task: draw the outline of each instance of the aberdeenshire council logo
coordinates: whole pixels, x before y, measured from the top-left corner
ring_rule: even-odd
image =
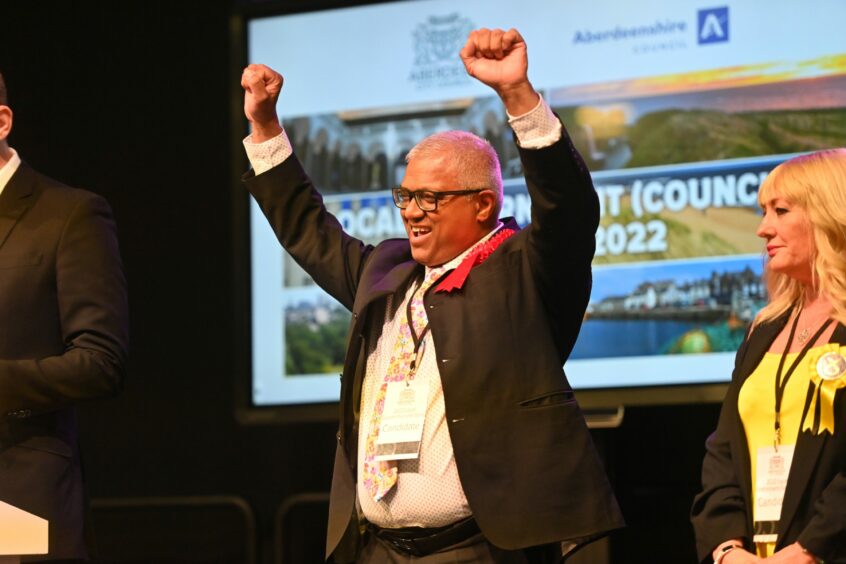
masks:
[[[425,22],[418,24],[413,33],[414,55],[413,67],[408,79],[419,88],[442,87],[463,84],[469,80],[459,57],[459,53],[465,42],[468,35],[475,27],[470,19],[455,13],[445,16],[430,16]]]
[[[617,43],[622,48],[628,48],[636,55],[647,55],[670,51],[676,51],[686,49],[688,45],[689,26],[690,22],[678,19],[661,18],[637,23],[617,24],[611,27],[599,29],[579,29],[574,33],[572,41],[573,45],[582,45],[588,47],[609,43]]]
[[[594,30],[586,29],[576,31],[572,39],[573,44],[595,44],[613,41],[640,40],[646,39],[650,40],[682,33],[686,30],[687,25],[685,21],[665,19],[638,25],[617,25],[612,28]]]
[[[701,45],[725,42],[729,42],[729,18],[728,7],[720,7],[716,8],[698,10],[697,39],[699,44]]]

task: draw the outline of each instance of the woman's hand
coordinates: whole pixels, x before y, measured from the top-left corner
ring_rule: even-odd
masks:
[[[768,564],[817,564],[818,560],[811,554],[805,551],[799,543],[796,542],[776,552],[773,556],[762,560]]]

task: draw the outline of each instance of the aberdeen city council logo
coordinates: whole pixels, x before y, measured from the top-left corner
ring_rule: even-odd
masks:
[[[698,23],[697,27],[698,39],[698,44],[709,44],[729,41],[729,18],[728,7],[719,7],[717,8],[704,9],[698,11]]]
[[[409,79],[420,88],[449,86],[461,84],[469,80],[459,56],[460,50],[463,46],[469,33],[474,28],[473,21],[456,13],[445,16],[430,16],[425,22],[418,24],[413,33],[414,57],[413,66]]]

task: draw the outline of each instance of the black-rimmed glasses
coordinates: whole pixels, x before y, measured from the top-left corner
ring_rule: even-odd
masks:
[[[439,200],[444,196],[459,195],[467,195],[477,193],[486,190],[485,188],[443,191],[435,191],[424,189],[416,190],[412,191],[402,187],[397,187],[392,189],[392,194],[395,205],[401,209],[406,209],[413,197],[420,210],[428,212],[437,210]]]

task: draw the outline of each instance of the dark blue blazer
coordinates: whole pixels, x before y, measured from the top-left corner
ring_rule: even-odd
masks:
[[[79,559],[87,557],[84,535],[85,502],[74,408],[79,402],[114,394],[121,387],[128,344],[128,324],[126,289],[110,207],[101,197],[62,185],[39,174],[23,162],[0,195],[0,500],[49,520],[49,559]]]

